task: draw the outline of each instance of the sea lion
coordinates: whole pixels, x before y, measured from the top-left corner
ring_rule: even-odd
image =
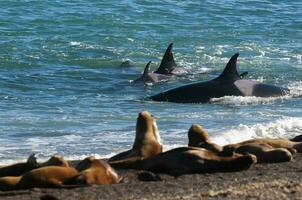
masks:
[[[235,153],[244,154],[252,154],[256,156],[258,163],[265,163],[286,162],[292,160],[292,154],[285,148],[273,147],[260,139],[246,141],[239,143],[227,145],[223,147],[217,144],[213,143],[210,139],[208,134],[206,130],[204,130],[201,126],[197,124],[193,124],[189,130],[188,133],[189,142],[189,146],[204,148],[209,150],[215,153],[220,156],[229,156]],[[293,151],[295,150],[290,150]]]
[[[148,112],[144,111],[139,113],[137,120],[136,127],[136,134],[134,143],[132,149],[121,153],[114,156],[109,159],[109,164],[113,166],[117,163],[134,162],[132,161],[138,160],[142,160],[153,156],[158,154],[162,152],[162,147],[160,138],[155,118]]]
[[[73,178],[79,174],[77,170],[71,167],[51,166],[46,166],[48,167],[43,167],[32,170],[28,172],[21,176],[14,177],[10,176],[2,177],[0,179],[0,190],[4,191],[6,190],[27,189],[37,187],[43,188],[46,187],[63,187],[65,182],[66,182]]]
[[[56,156],[53,156],[48,160],[42,163],[38,163],[36,159],[35,154],[32,154],[28,157],[27,162],[23,163],[18,163],[7,166],[1,167],[0,170],[0,177],[11,176],[20,176],[34,169],[47,166],[69,166],[68,162],[63,159],[63,157],[55,155]]]
[[[28,158],[26,162],[24,163],[18,163],[7,166],[1,167],[0,170],[0,177],[9,176],[19,176],[33,169],[38,168],[39,164],[38,164],[34,153],[32,153]]]
[[[257,158],[257,162],[260,163],[272,163],[283,162],[287,162],[292,160],[292,153],[286,149],[284,148],[274,148],[266,143],[262,143],[258,142],[259,143],[250,143],[238,145],[237,144],[233,145],[228,145],[224,146],[224,150],[225,152],[229,148],[233,149],[233,152],[241,154],[252,154],[256,156]]]
[[[95,184],[99,185],[106,184],[112,184],[119,183],[122,179],[122,177],[119,177],[117,173],[108,163],[103,160],[99,160],[92,156],[85,159],[79,163],[76,167],[76,168],[80,173],[75,179],[75,184],[83,184],[90,185]]]
[[[201,147],[209,150],[215,153],[219,154],[223,150],[222,146],[216,144],[212,142],[211,141],[208,133],[201,125],[197,124],[193,124],[190,128],[188,132],[188,146],[191,147]]]
[[[5,177],[0,177],[0,190],[3,191],[15,190],[16,189],[16,185],[17,185],[21,178],[21,176],[3,176]]]
[[[74,168],[70,167],[52,166],[46,166],[48,167],[44,167],[36,169],[35,169],[23,175],[17,185],[18,190],[19,189],[24,189],[36,187],[61,187],[64,183],[65,182],[74,177],[78,175],[78,171]]]
[[[302,153],[302,142],[294,142],[287,139],[281,138],[257,138],[255,139],[247,140],[239,143],[235,145],[243,145],[253,143],[260,143],[260,144],[264,143],[274,148],[284,148],[288,150],[292,153],[297,153],[295,152]]]
[[[39,164],[39,167],[52,166],[56,166],[69,167],[69,163],[61,156],[57,155],[55,155],[50,158],[50,159],[43,163]]]
[[[168,151],[149,158],[144,160],[137,161],[130,166],[129,164],[129,168],[151,171],[157,173],[165,173],[177,176],[177,175],[197,173],[222,172],[234,171],[238,171],[248,169],[252,165],[257,162],[257,158],[253,155],[246,155],[234,154],[233,156],[223,157],[203,148],[187,147],[180,147]]]

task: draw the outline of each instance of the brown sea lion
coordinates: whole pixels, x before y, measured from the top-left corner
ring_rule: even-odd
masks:
[[[247,154],[252,154],[256,156],[259,163],[266,163],[285,162],[289,161],[293,158],[291,152],[296,150],[289,148],[291,151],[290,153],[286,148],[282,148],[278,146],[273,147],[265,141],[258,139],[250,140],[235,144],[227,145],[223,147],[214,143],[210,140],[209,136],[206,130],[204,130],[201,126],[197,124],[193,124],[189,130],[188,134],[189,142],[189,146],[193,146],[207,149],[215,153],[220,156],[229,156],[234,153]]]
[[[18,190],[19,189],[24,189],[36,187],[59,187],[63,186],[65,182],[74,177],[78,175],[78,171],[74,168],[70,167],[52,166],[46,166],[48,167],[44,167],[36,169],[35,169],[23,175],[17,185]]]
[[[188,132],[188,146],[193,147],[199,147],[207,149],[215,153],[219,154],[223,149],[223,147],[212,142],[211,141],[208,133],[201,125],[197,124],[193,124],[190,128]]]
[[[19,182],[22,176],[3,176],[5,177],[0,177],[0,190],[3,191],[15,190],[16,188],[17,183]]]
[[[65,167],[69,166],[68,162],[63,159],[63,157],[55,155],[56,156],[53,156],[48,160],[42,163],[37,163],[37,161],[35,155],[36,154],[31,154],[25,163],[18,163],[7,166],[1,167],[0,170],[0,177],[9,176],[19,176],[25,174],[25,173],[37,168],[48,166],[65,166]]]
[[[244,170],[249,168],[253,164],[257,162],[257,158],[253,155],[246,155],[234,154],[233,156],[223,157],[216,154],[208,150],[202,148],[188,147],[180,147],[168,151],[149,158],[145,160],[138,161],[134,164],[132,164],[132,168],[150,171],[158,173],[165,173],[173,175],[189,174],[196,173],[223,172]]]
[[[112,184],[119,183],[122,179],[122,178],[118,176],[117,172],[106,162],[103,160],[99,160],[92,156],[85,159],[79,163],[76,167],[76,168],[80,173],[75,179],[75,184],[85,184],[90,185],[95,184],[99,185],[106,184]]]
[[[56,166],[69,167],[69,164],[63,157],[58,155],[55,155],[53,156],[48,160],[46,162],[42,163],[39,164],[39,167],[52,166]]]
[[[292,158],[292,153],[286,149],[284,148],[275,148],[271,146],[266,143],[254,142],[256,143],[237,144],[224,146],[223,151],[225,151],[229,152],[230,151],[226,149],[232,149],[234,153],[245,154],[252,154],[256,156],[257,158],[257,162],[260,163],[269,163],[286,162],[290,161]]]
[[[132,162],[138,160],[142,160],[153,156],[158,154],[162,152],[162,147],[155,118],[148,112],[144,111],[139,113],[137,120],[136,129],[136,134],[134,143],[132,149],[121,153],[114,156],[109,159],[108,163],[114,167],[115,163],[121,163]]]
[[[26,162],[22,163],[18,163],[7,166],[1,167],[0,170],[0,177],[9,176],[19,176],[29,171],[38,167],[39,165],[37,162],[35,155],[36,154],[31,154],[28,158]]]
[[[269,145],[274,148],[284,148],[288,150],[292,153],[297,153],[295,152],[302,153],[302,142],[294,142],[287,139],[279,138],[256,138],[258,139],[253,139],[245,141],[239,143],[237,143],[241,145],[253,143],[265,143]]]
[[[65,182],[66,182],[75,177],[79,174],[77,170],[71,167],[51,166],[46,166],[48,167],[43,167],[32,170],[28,172],[21,176],[15,177],[9,176],[0,178],[0,190],[4,191],[6,190],[27,189],[37,187],[43,188],[46,187],[63,187]]]

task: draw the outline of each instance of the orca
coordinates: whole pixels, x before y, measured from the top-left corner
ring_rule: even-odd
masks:
[[[237,53],[231,57],[224,70],[218,77],[209,81],[198,82],[186,85],[162,92],[148,98],[155,101],[165,101],[179,103],[205,103],[209,102],[213,98],[219,98],[225,96],[245,96],[268,97],[273,97],[285,95],[289,93],[289,89],[259,82],[243,78],[248,74],[245,72],[239,76],[236,65],[239,54]]]
[[[132,82],[141,82],[148,83],[164,81],[168,80],[170,77],[166,75],[162,74],[155,73],[151,72],[150,67],[151,61],[149,61],[146,66],[142,75],[142,76]]]
[[[150,68],[151,61],[147,64],[141,77],[137,78],[132,82],[142,82],[147,83],[166,81],[174,75],[180,75],[178,74],[188,73],[185,69],[178,67],[175,63],[173,54],[172,50],[173,46],[173,43],[170,43],[161,61],[161,63],[157,70],[156,69],[153,73]]]
[[[173,47],[173,43],[170,43],[166,50],[164,55],[161,61],[161,63],[157,70],[154,71],[154,73],[166,75],[177,75],[185,73],[187,73],[187,71],[183,68],[177,66],[174,60],[173,52],[172,51]]]

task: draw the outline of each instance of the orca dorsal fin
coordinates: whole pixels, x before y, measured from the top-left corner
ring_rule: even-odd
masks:
[[[143,73],[143,77],[147,76],[150,72],[150,67],[151,61],[149,61],[146,66]]]
[[[231,57],[226,66],[224,70],[220,76],[219,75],[218,79],[223,80],[236,80],[240,79],[240,77],[238,73],[236,63],[237,63],[237,59],[239,55],[239,53],[237,53]]]
[[[173,52],[172,54],[173,43],[170,43],[166,50],[161,62],[160,66],[159,67],[155,72],[155,73],[164,74],[170,74],[171,72],[176,66],[174,59]]]

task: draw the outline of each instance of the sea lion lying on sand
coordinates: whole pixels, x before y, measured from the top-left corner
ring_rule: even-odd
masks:
[[[21,176],[6,176],[0,178],[0,190],[5,191],[10,190],[27,189],[36,187],[43,188],[51,187],[54,188],[70,188],[79,187],[84,185],[99,184],[111,184],[120,182],[121,178],[117,174],[114,169],[110,167],[111,166],[104,161],[95,159],[94,157],[89,157],[80,162],[77,166],[77,169],[67,166],[47,166],[35,169],[28,172]],[[56,161],[56,157],[51,159]]]
[[[90,185],[95,184],[101,185],[102,184],[112,184],[119,183],[122,179],[122,177],[119,177],[116,171],[106,162],[102,160],[99,160],[92,156],[85,159],[79,163],[76,167],[76,168],[80,173],[75,179],[75,183],[78,184],[86,184]]]
[[[231,156],[227,156],[223,157],[216,154],[208,150],[202,148],[188,147],[180,147],[168,151],[154,156],[144,160],[140,160],[133,163],[128,163],[128,165],[123,167],[135,169],[151,171],[157,173],[165,173],[177,176],[177,175],[197,173],[222,172],[237,171],[248,169],[252,164],[257,163],[257,158],[253,155],[246,155],[234,154]]]
[[[160,138],[157,127],[155,118],[148,112],[144,111],[139,113],[137,120],[136,127],[136,134],[134,144],[131,150],[126,151],[121,153],[114,156],[109,159],[109,164],[113,166],[115,163],[132,162],[138,160],[143,160],[158,154],[162,152],[162,147]]]
[[[290,146],[288,140],[284,139],[255,139],[246,141],[239,143],[227,145],[223,147],[212,142],[211,141],[207,132],[201,126],[197,124],[193,124],[189,130],[188,134],[189,142],[189,146],[201,147],[209,150],[221,156],[230,155],[233,153],[248,154],[252,154],[256,156],[259,163],[266,163],[285,162],[289,161],[293,158],[291,152],[295,152],[294,145]]]
[[[260,138],[258,139],[253,139],[245,141],[239,143],[237,143],[241,145],[253,143],[265,143],[269,145],[274,148],[284,148],[288,150],[292,153],[297,153],[295,152],[302,153],[302,142],[294,142],[287,139],[279,138]]]
[[[41,188],[48,187],[63,187],[65,182],[73,178],[79,174],[77,170],[71,167],[51,166],[46,166],[48,167],[43,167],[36,169],[30,171],[21,176],[14,177],[12,176],[1,177],[0,180],[0,190],[4,191],[6,190],[27,189],[37,187]]]
[[[284,148],[275,148],[265,143],[259,143],[255,142],[255,143],[240,144],[228,145],[224,146],[222,153],[223,152],[233,152],[241,154],[252,154],[256,156],[257,158],[257,162],[260,163],[269,163],[286,162],[290,161],[292,158],[292,153],[286,149]]]
[[[23,163],[18,163],[7,166],[1,167],[0,170],[0,177],[9,176],[19,176],[25,174],[25,173],[37,168],[41,167],[50,166],[69,166],[67,162],[67,161],[64,160],[63,157],[59,156],[56,155],[51,157],[50,159],[43,163],[37,163],[37,161],[35,155],[36,154],[32,154],[28,157],[27,162]]]
[[[28,158],[26,162],[22,163],[18,163],[7,166],[4,166],[0,168],[0,177],[7,176],[19,176],[27,172],[32,170],[33,169],[38,168],[39,164],[38,164],[36,159],[35,154],[31,154]]]

